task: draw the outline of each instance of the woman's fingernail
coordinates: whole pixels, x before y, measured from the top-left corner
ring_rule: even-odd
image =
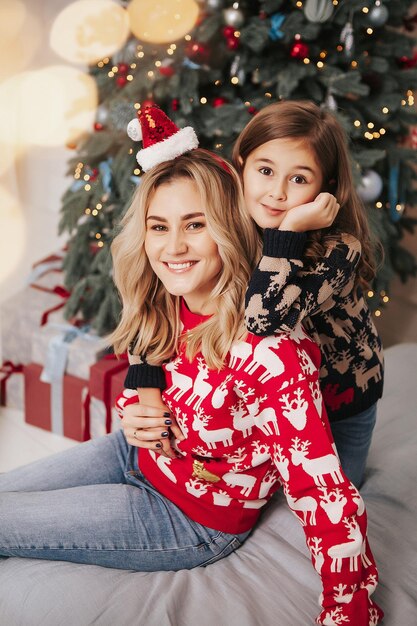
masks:
[[[169,436],[169,432],[167,431],[165,431],[161,433],[162,438],[163,437],[167,437]]]
[[[157,448],[161,448],[162,446],[162,444],[158,442],[158,443],[155,444],[156,449]]]
[[[165,417],[170,417],[170,413],[168,412],[164,412],[163,415]]]
[[[172,420],[168,419],[166,419],[164,423],[167,425],[171,425],[172,424]]]

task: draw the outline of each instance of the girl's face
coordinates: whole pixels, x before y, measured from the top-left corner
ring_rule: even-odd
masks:
[[[244,166],[243,175],[244,194],[247,209],[254,220],[261,228],[278,228],[287,211],[295,207],[313,201],[321,191],[323,184],[323,175],[314,153],[303,139],[295,138],[282,138],[272,140],[263,144],[250,153]]]
[[[222,264],[217,245],[208,231],[205,211],[196,184],[191,180],[183,178],[159,186],[152,198],[147,212],[146,223],[145,250],[152,268],[170,294],[183,297],[188,307],[193,313],[210,314],[216,312],[209,294],[217,283]]]

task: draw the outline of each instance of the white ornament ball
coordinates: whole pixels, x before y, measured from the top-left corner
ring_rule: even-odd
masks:
[[[369,169],[364,172],[360,185],[357,188],[358,196],[365,202],[372,202],[378,199],[382,191],[383,187],[383,181],[380,175],[374,170]]]
[[[107,107],[102,104],[98,106],[96,113],[96,122],[101,124],[104,125],[107,123],[109,115],[109,111],[108,111]]]
[[[142,139],[142,133],[141,126],[138,119],[134,117],[129,123],[127,127],[127,133],[130,138],[134,141],[141,141]]]
[[[206,8],[207,9],[214,12],[219,10],[223,8],[224,4],[224,0],[206,0],[205,4]],[[201,2],[198,3],[201,4]]]
[[[244,16],[242,12],[238,9],[228,8],[223,11],[223,18],[226,25],[231,26],[238,29],[244,24]]]
[[[370,22],[373,27],[379,27],[385,24],[388,19],[389,15],[388,8],[387,10],[386,6],[377,2],[373,8],[369,12],[368,17]]]
[[[304,7],[304,13],[308,20],[313,23],[323,23],[327,21],[332,15],[334,8],[334,6],[331,0],[306,0]]]

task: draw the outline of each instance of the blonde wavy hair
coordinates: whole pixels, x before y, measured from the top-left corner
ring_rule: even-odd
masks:
[[[314,152],[323,174],[324,184],[322,191],[328,191],[336,197],[340,205],[340,209],[331,227],[326,229],[309,232],[304,254],[313,263],[320,261],[324,255],[326,243],[334,238],[335,233],[349,233],[361,242],[362,252],[356,274],[355,283],[366,287],[375,275],[374,248],[378,248],[378,242],[372,243],[365,208],[357,193],[353,183],[349,151],[346,135],[341,125],[334,115],[309,101],[294,101],[277,102],[267,106],[257,113],[240,134],[234,146],[232,161],[242,177],[246,160],[252,151],[268,141],[284,138],[302,138]]]
[[[212,153],[201,149],[197,149],[155,167],[145,174],[121,223],[121,230],[114,240],[111,248],[114,268],[114,281],[122,299],[122,314],[118,326],[109,338],[117,355],[125,352],[133,342],[134,355],[146,355],[146,361],[152,365],[158,365],[174,356],[182,343],[186,343],[186,355],[191,361],[200,350],[210,368],[221,369],[232,344],[236,340],[245,336],[244,317],[244,298],[247,285],[260,254],[260,239],[255,226],[244,207],[244,201],[239,178],[233,167]],[[181,337],[179,313],[180,297],[169,294],[152,269],[145,252],[146,216],[156,190],[162,185],[172,183],[180,179],[189,180],[196,185],[205,209],[208,231],[217,245],[222,262],[222,270],[210,297],[216,303],[216,313],[192,331]]]

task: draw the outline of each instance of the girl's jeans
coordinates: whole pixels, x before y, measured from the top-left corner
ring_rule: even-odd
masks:
[[[85,443],[64,452],[22,467],[0,476],[0,555],[67,561],[143,571],[179,570],[208,565],[226,556],[239,547],[249,533],[232,535],[208,528],[191,520],[172,503],[156,491],[137,469],[138,448],[128,445],[122,431]]]
[[[350,481],[358,488],[361,486],[376,419],[377,403],[366,410],[352,417],[331,423],[331,428],[342,467],[344,472]]]

